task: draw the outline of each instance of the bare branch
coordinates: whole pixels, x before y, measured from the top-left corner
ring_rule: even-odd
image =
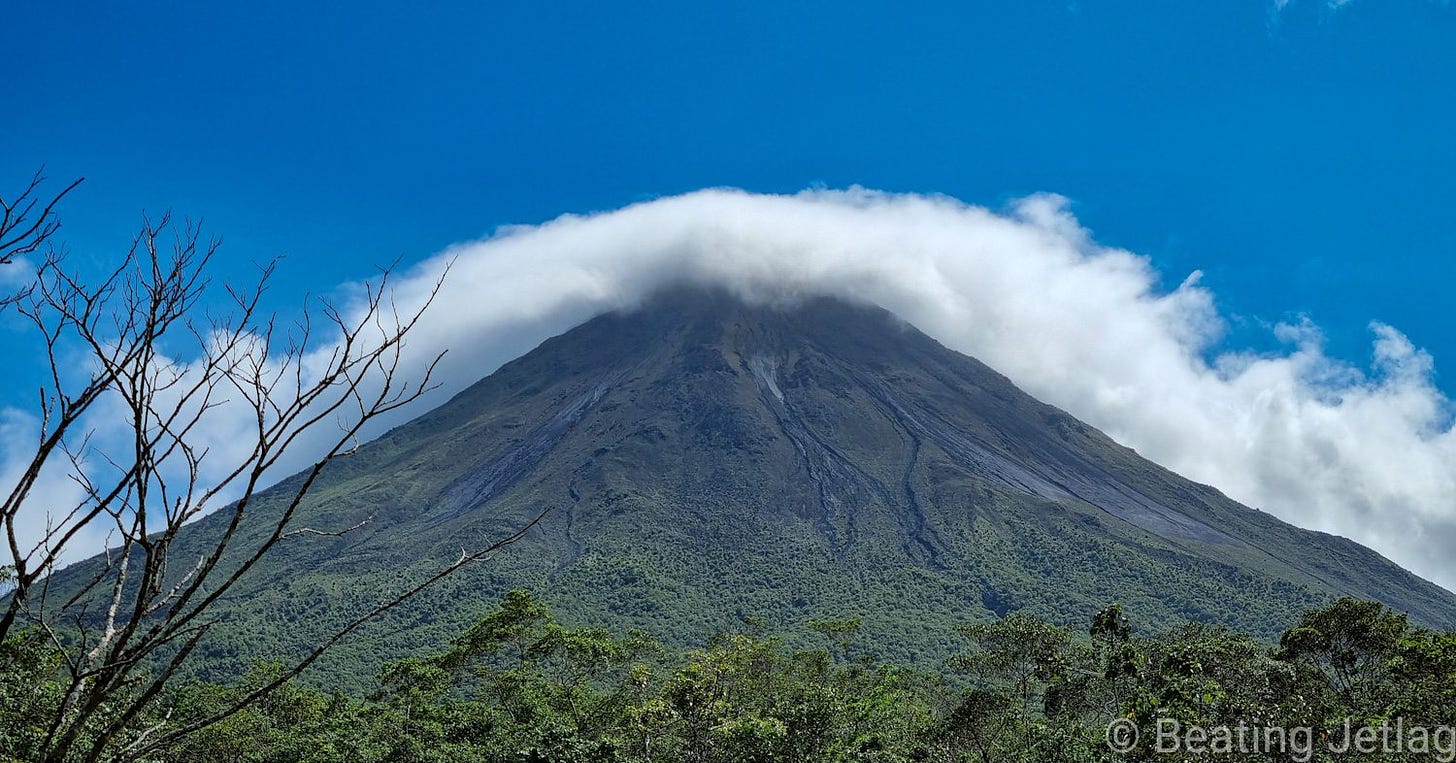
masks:
[[[79,178],[48,199],[36,215],[36,208],[44,197],[38,194],[45,181],[43,170],[38,170],[26,188],[17,196],[9,200],[0,197],[0,264],[11,264],[16,258],[36,251],[59,230],[60,222],[54,213],[56,207],[63,198],[83,182],[85,178]]]
[[[322,537],[340,537],[362,528],[373,521],[373,515],[350,527],[337,531],[321,531],[313,528],[305,527],[292,530],[287,532],[282,535],[282,539],[286,539],[303,535]]]
[[[313,650],[302,660],[267,684],[248,693],[228,707],[210,716],[195,720],[158,738],[151,744],[141,748],[141,752],[153,751],[196,731],[219,722],[250,706],[282,686],[309,667],[333,646],[366,623],[405,602],[469,564],[479,561],[522,538],[550,512],[549,507],[509,536],[473,553],[463,551],[456,561],[399,594],[380,603],[370,610],[357,617]]]

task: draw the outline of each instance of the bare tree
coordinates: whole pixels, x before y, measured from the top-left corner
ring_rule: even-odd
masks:
[[[55,213],[55,208],[62,199],[84,181],[84,177],[76,180],[48,199],[40,192],[45,179],[42,171],[37,171],[27,186],[20,194],[8,200],[0,196],[0,264],[11,264],[17,258],[37,251],[59,228],[59,220]]]
[[[59,230],[60,222],[54,211],[63,198],[83,182],[84,178],[77,179],[57,193],[48,197],[41,192],[45,179],[43,170],[38,170],[24,189],[14,197],[0,197],[0,266],[13,265],[16,261],[40,249]],[[17,294],[0,294],[0,310],[17,300],[24,291]],[[0,583],[4,580],[4,570],[0,570]]]
[[[298,535],[340,534],[355,528],[302,528],[295,517],[326,464],[353,447],[366,424],[415,400],[429,390],[438,355],[412,381],[401,373],[404,344],[441,284],[421,303],[404,309],[394,301],[387,271],[367,287],[361,304],[344,308],[325,301],[285,327],[259,309],[273,266],[269,264],[252,289],[213,288],[205,274],[219,246],[192,224],[177,226],[165,217],[145,222],[128,252],[110,272],[88,282],[51,249],[12,306],[37,330],[49,370],[39,398],[40,433],[15,485],[0,488],[0,521],[11,589],[0,616],[0,643],[19,630],[38,627],[64,661],[64,690],[36,753],[42,761],[132,760],[241,710],[297,675],[349,632],[460,568],[520,538],[533,523],[482,549],[463,550],[456,561],[361,613],[272,681],[212,716],[182,721],[159,716],[159,702],[209,631],[218,602],[276,545]],[[35,206],[40,176],[17,201],[5,206],[4,257],[38,252],[57,228],[52,207],[74,184],[42,207]],[[108,533],[107,552],[83,583],[53,594],[54,571],[88,534]],[[213,416],[245,410],[248,434],[222,454],[208,449],[203,436]],[[174,559],[184,524],[216,509],[205,549]],[[305,447],[312,464],[260,502],[259,495],[285,458]],[[95,416],[121,417],[128,442],[121,449],[92,446]],[[76,499],[60,504],[43,480],[58,473],[70,480]],[[219,299],[229,305],[226,316],[203,314]],[[25,528],[38,511],[47,518],[41,531]],[[90,365],[77,374],[76,353]]]

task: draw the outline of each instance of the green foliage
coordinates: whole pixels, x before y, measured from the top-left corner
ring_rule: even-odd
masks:
[[[1407,617],[1392,612],[1377,602],[1340,599],[1331,606],[1305,613],[1297,626],[1286,632],[1280,640],[1279,656],[1283,659],[1316,670],[1324,677],[1333,694],[1323,701],[1344,706],[1377,704],[1389,698],[1384,696],[1391,684],[1392,659],[1403,641],[1412,631]]]
[[[24,760],[41,747],[55,709],[59,706],[63,688],[54,677],[60,669],[59,654],[47,648],[43,634],[38,631],[27,631],[12,636],[0,645],[0,760]]]
[[[38,629],[13,632],[0,646],[0,763],[28,763],[41,759],[53,751],[56,720],[64,697],[71,685],[64,656],[48,633]],[[132,697],[125,692],[119,692],[97,707],[97,713],[77,729],[75,749],[61,762],[82,761],[92,748],[118,750],[127,747],[145,730],[146,724],[139,721],[109,739],[101,739],[101,730],[118,718],[120,709]]]
[[[714,639],[710,646],[670,660],[652,640],[637,632],[619,637],[599,628],[563,626],[540,601],[522,591],[511,591],[498,609],[461,634],[445,651],[395,662],[380,673],[377,690],[366,699],[353,699],[295,685],[189,739],[165,757],[177,761],[501,761],[657,761],[904,760],[934,728],[953,694],[937,676],[882,665],[837,661],[827,649],[792,651],[780,637],[735,632]],[[266,664],[231,686],[197,683],[176,694],[171,709],[178,721],[214,712],[271,675]],[[851,621],[816,628],[838,640],[855,629]]]
[[[597,627],[565,625],[535,595],[515,589],[491,612],[436,651],[393,662],[380,672],[369,696],[352,696],[293,682],[152,756],[145,763],[637,763],[758,761],[1056,763],[1163,760],[1145,744],[1119,757],[1108,751],[1103,733],[1111,721],[1131,722],[1147,741],[1167,718],[1187,727],[1305,727],[1334,730],[1349,719],[1360,725],[1400,719],[1409,726],[1456,724],[1456,633],[1425,630],[1378,604],[1346,599],[1305,613],[1273,649],[1249,635],[1193,621],[1155,634],[1139,634],[1119,606],[1100,610],[1082,635],[1022,612],[957,627],[963,646],[942,671],[923,671],[884,663],[854,652],[849,640],[860,627],[853,618],[816,620],[805,625],[827,645],[803,649],[749,617],[740,631],[713,637],[704,648],[673,654],[639,631],[620,635]],[[29,632],[0,645],[0,762],[34,760],[66,684],[64,667],[41,633]],[[105,744],[103,760],[129,760],[124,748],[142,735],[217,714],[280,675],[281,663],[260,663],[227,685],[198,681],[173,690],[160,707]]]
[[[1108,751],[1103,733],[1109,722],[1126,718],[1150,740],[1160,719],[1173,719],[1186,726],[1335,728],[1344,720],[1404,719],[1410,724],[1451,723],[1456,692],[1456,633],[1421,630],[1380,606],[1346,599],[1306,613],[1273,650],[1249,635],[1193,622],[1151,635],[1139,634],[1119,607],[1105,608],[1080,635],[1021,612],[958,628],[964,646],[942,672],[917,671],[850,654],[841,640],[858,629],[853,619],[815,621],[806,628],[830,643],[828,648],[796,648],[758,624],[713,638],[705,648],[670,655],[641,633],[619,636],[598,628],[564,626],[537,597],[512,590],[497,608],[438,651],[395,662],[380,673],[375,692],[363,699],[293,684],[158,755],[154,763],[423,763],[511,761],[522,763],[721,763],[795,761],[1057,763],[1163,760],[1145,744],[1121,756]],[[214,713],[277,674],[277,665],[261,664],[229,686],[197,682],[168,698],[169,723]],[[26,734],[27,691],[46,692],[45,665],[31,652],[23,659],[8,658],[0,737],[10,743]]]

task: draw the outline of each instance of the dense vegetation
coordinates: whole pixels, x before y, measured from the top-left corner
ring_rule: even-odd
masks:
[[[391,663],[365,697],[292,684],[148,760],[194,763],[268,761],[309,763],[507,761],[1079,761],[1164,759],[1154,752],[1160,719],[1176,719],[1184,728],[1327,728],[1335,741],[1341,726],[1400,721],[1406,729],[1456,723],[1456,633],[1425,630],[1376,603],[1347,599],[1310,611],[1271,648],[1262,641],[1215,626],[1190,623],[1153,635],[1138,635],[1117,606],[1100,612],[1085,632],[1073,632],[1021,613],[956,629],[963,649],[939,671],[914,670],[877,661],[856,620],[821,620],[806,624],[821,646],[795,650],[751,619],[702,650],[670,654],[644,633],[562,625],[533,595],[513,590],[496,609],[440,651]],[[59,686],[44,638],[33,633],[4,644],[0,661],[0,759],[23,761],[44,730]],[[112,746],[119,751],[159,722],[173,726],[208,716],[268,680],[274,667],[261,663],[243,680],[227,685],[195,683],[182,687]],[[1107,727],[1120,719],[1141,731],[1142,744],[1124,756],[1108,750]],[[1215,752],[1172,756],[1180,760],[1302,760],[1298,748],[1242,755]],[[1340,760],[1444,760],[1437,751]]]

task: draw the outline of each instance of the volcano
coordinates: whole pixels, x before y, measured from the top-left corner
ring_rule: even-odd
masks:
[[[1347,539],[1299,529],[1159,467],[1069,414],[1031,398],[989,367],[945,347],[881,309],[818,297],[780,304],[751,304],[722,293],[680,290],[662,294],[632,310],[602,315],[542,344],[432,411],[336,460],[326,469],[298,519],[300,526],[362,527],[340,538],[301,537],[282,545],[224,601],[225,618],[204,647],[217,666],[299,651],[382,595],[550,509],[525,539],[491,559],[463,570],[341,645],[322,662],[320,676],[346,684],[389,659],[445,644],[513,587],[533,588],[568,622],[644,630],[671,645],[688,645],[754,617],[787,630],[814,618],[862,617],[861,643],[883,659],[932,666],[956,647],[953,625],[1022,610],[1077,626],[1105,605],[1120,603],[1140,627],[1154,629],[1192,618],[1269,636],[1292,624],[1299,611],[1343,594],[1379,600],[1427,625],[1456,625],[1456,597]],[[205,535],[212,519],[188,530]]]

